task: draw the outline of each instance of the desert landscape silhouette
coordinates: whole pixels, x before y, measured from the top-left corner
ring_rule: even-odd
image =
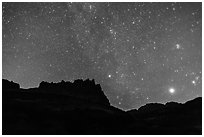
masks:
[[[202,98],[198,97],[183,104],[175,102],[169,102],[165,104],[154,103],[150,103],[137,109],[126,111],[121,110],[113,106],[111,106],[108,99],[102,90],[100,84],[95,84],[95,80],[76,80],[72,83],[63,81],[56,83],[40,82],[39,87],[27,89],[22,89],[19,84],[3,79],[2,82],[2,134],[5,135],[132,135],[136,134],[139,135],[177,135],[186,135],[191,134],[198,135],[202,135]]]

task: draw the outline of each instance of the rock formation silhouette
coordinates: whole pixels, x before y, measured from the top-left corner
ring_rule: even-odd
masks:
[[[23,89],[20,88],[19,84],[2,79],[2,134],[6,135],[79,135],[85,134],[86,135],[110,135],[139,134],[152,135],[161,134],[159,135],[181,134],[185,135],[190,134],[202,134],[202,98],[200,97],[182,104],[174,102],[169,102],[165,104],[151,103],[134,110],[131,110],[126,112],[114,107],[110,105],[109,101],[102,90],[99,84],[95,84],[95,80],[76,80],[72,83],[63,81],[56,83],[41,82],[37,88]]]
[[[12,81],[10,81],[3,79],[2,82],[3,87],[2,85],[3,89],[19,89],[20,87],[20,85],[16,83],[15,83]]]
[[[93,102],[100,103],[104,105],[110,105],[109,101],[106,97],[102,90],[100,85],[99,84],[95,84],[95,82],[96,81],[87,79],[85,81],[77,79],[79,80],[75,80],[73,83],[69,82],[62,81],[58,83],[50,83],[42,81],[39,86],[39,89],[45,91],[43,92],[59,94],[64,95],[69,95],[76,98],[80,98],[86,100],[92,101]]]

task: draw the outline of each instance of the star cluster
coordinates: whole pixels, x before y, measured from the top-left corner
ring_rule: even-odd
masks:
[[[133,3],[2,3],[2,53],[3,78],[5,78],[20,83],[21,87],[26,88],[38,86],[41,81],[50,81],[57,82],[62,80],[71,81],[81,78],[84,79],[95,79],[97,83],[100,83],[111,104],[125,110],[139,107],[149,102],[161,102],[174,101],[183,102],[196,97],[201,96],[202,92],[202,29],[202,3],[144,3],[137,2]]]

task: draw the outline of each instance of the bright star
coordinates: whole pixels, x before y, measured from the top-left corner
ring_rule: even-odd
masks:
[[[194,80],[193,79],[192,84],[195,86],[196,85],[196,81]]]
[[[172,95],[173,94],[175,93],[175,89],[174,88],[170,88],[169,91]]]
[[[178,44],[176,44],[176,49],[180,49],[182,47]]]

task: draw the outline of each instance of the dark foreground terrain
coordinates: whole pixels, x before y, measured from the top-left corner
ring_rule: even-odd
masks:
[[[94,79],[93,81],[87,80],[86,81],[78,80],[73,83],[67,82],[53,83],[41,82],[38,88],[26,89],[20,89],[18,84],[3,79],[2,84],[3,89],[2,92],[2,134],[6,135],[17,134],[25,134],[32,135],[45,134],[49,135],[66,134],[114,134],[118,135],[125,134],[189,134],[202,134],[202,98],[200,97],[182,104],[171,102],[164,105],[155,103],[148,104],[138,109],[125,112],[110,105],[108,100],[101,89],[100,85],[95,85]]]

